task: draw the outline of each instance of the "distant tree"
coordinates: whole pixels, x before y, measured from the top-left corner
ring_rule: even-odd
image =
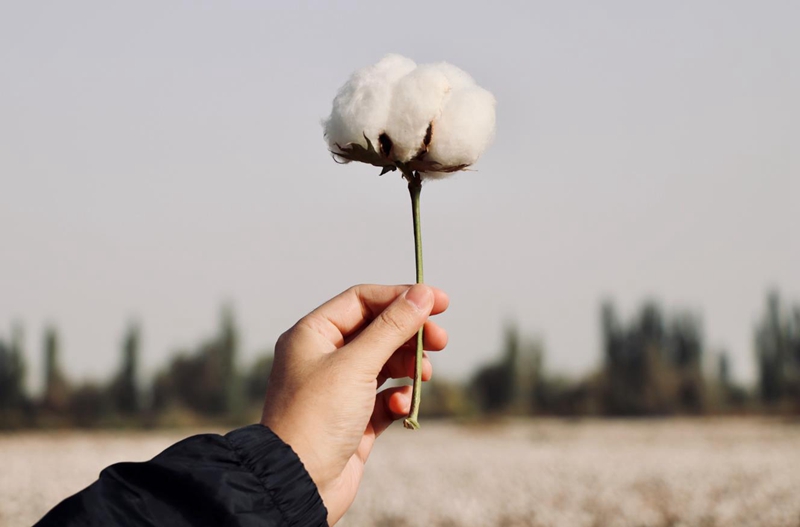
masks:
[[[676,316],[673,321],[670,333],[671,355],[675,366],[681,369],[693,369],[699,367],[702,361],[702,338],[699,320],[695,317],[684,313]]]
[[[239,375],[236,367],[238,351],[239,339],[232,308],[228,305],[222,308],[219,342],[221,357],[221,373],[224,390],[224,402],[225,410],[230,416],[240,415],[243,410],[243,393],[242,380]]]
[[[503,352],[500,361],[495,363],[484,366],[478,370],[472,382],[474,393],[477,397],[481,411],[488,413],[497,413],[508,409],[516,394],[515,377],[513,367],[517,359],[519,342],[518,328],[514,325],[508,325],[505,330]]]
[[[788,324],[788,335],[787,337],[789,350],[790,360],[793,365],[792,370],[792,374],[795,378],[795,382],[800,386],[800,304],[793,309],[792,314]],[[798,390],[798,400],[800,400],[800,390]]]
[[[759,371],[759,384],[761,399],[765,404],[772,405],[785,400],[793,400],[800,406],[800,305],[788,313],[784,314],[778,293],[772,290],[768,295],[766,311],[761,321],[756,328],[754,340]]]
[[[225,413],[225,390],[221,382],[218,349],[212,344],[202,348],[199,353],[191,356],[179,355],[172,360],[169,372],[169,379],[166,384],[170,389],[167,393],[175,398],[177,403],[203,414],[220,416]]]
[[[512,407],[516,414],[529,414],[544,410],[544,391],[545,386],[544,369],[544,360],[545,354],[543,342],[537,338],[532,339],[522,339],[516,363],[513,367],[515,374],[516,397]]]
[[[45,330],[44,343],[44,356],[45,384],[43,400],[43,406],[46,410],[54,412],[62,412],[67,409],[69,402],[69,388],[65,377],[61,370],[59,352],[59,341],[57,331],[54,327],[50,326]]]
[[[505,329],[502,355],[498,362],[482,366],[474,376],[472,382],[472,392],[476,396],[479,408],[486,413],[508,412],[517,413],[531,413],[536,403],[540,382],[542,359],[543,354],[541,344],[537,341],[522,341],[516,324],[508,324]]]
[[[181,353],[172,360],[167,370],[158,376],[154,385],[153,399],[154,409],[159,410],[175,405],[186,407],[200,414],[215,417],[238,417],[243,410],[242,382],[236,369],[236,355],[238,343],[237,332],[232,313],[229,309],[223,309],[221,317],[220,329],[217,336],[204,344],[194,353]]]
[[[779,297],[777,292],[773,291],[768,294],[767,301],[767,310],[760,326],[756,329],[755,344],[758,356],[760,388],[763,401],[769,404],[777,402],[785,395],[785,373],[786,353],[780,321],[780,312]]]
[[[663,341],[664,325],[660,310],[655,304],[649,303],[644,306],[638,320],[634,321],[629,328],[624,328],[619,321],[612,303],[606,302],[601,308],[601,323],[603,335],[606,380],[605,407],[609,413],[617,415],[639,415],[652,412],[659,396],[652,378],[652,369],[659,367],[660,357]]]
[[[150,411],[156,414],[163,413],[172,406],[178,403],[178,399],[172,375],[173,367],[177,357],[173,357],[166,370],[157,373],[152,384],[150,399]],[[178,355],[185,355],[181,351]]]
[[[718,382],[723,388],[727,388],[732,385],[730,369],[730,359],[728,353],[725,351],[721,351],[718,356],[717,372]]]
[[[10,362],[11,366],[10,371],[13,374],[8,378],[11,380],[10,384],[12,391],[16,393],[16,398],[17,402],[26,400],[27,396],[25,388],[25,379],[27,371],[25,363],[24,332],[21,325],[15,324],[12,328],[12,333],[10,350],[11,358]]]
[[[273,363],[273,353],[267,353],[259,357],[253,365],[249,368],[244,376],[244,395],[246,400],[249,405],[258,405],[262,404],[264,400]]]
[[[445,418],[464,417],[474,413],[464,385],[437,378],[423,384],[423,399],[425,402],[421,408],[422,415],[425,419],[438,418]]]
[[[731,361],[729,353],[723,350],[718,353],[717,368],[717,381],[721,397],[719,402],[722,408],[731,407],[736,407],[741,408],[747,403],[748,397],[747,391],[741,386],[734,382],[731,371]]]
[[[139,396],[138,379],[140,332],[138,325],[132,324],[127,330],[122,342],[121,364],[119,372],[113,382],[111,388],[115,410],[121,414],[129,416],[138,413],[141,407]]]
[[[24,359],[23,336],[21,327],[15,326],[12,330],[12,336],[10,346],[0,339],[0,428],[15,426],[22,424],[27,404],[27,397],[24,386],[26,369]]]
[[[694,413],[702,412],[704,406],[704,384],[701,366],[703,353],[702,338],[699,320],[693,316],[685,313],[675,317],[670,334],[673,363],[678,375],[678,404],[681,409]]]
[[[87,383],[81,385],[74,389],[71,393],[69,404],[69,413],[71,425],[81,427],[92,427],[100,425],[110,412],[111,401],[107,398],[106,390],[102,387],[93,383]]]
[[[701,368],[702,360],[702,334],[699,319],[689,313],[677,313],[668,324],[659,305],[651,301],[643,305],[637,317],[626,328],[620,323],[611,302],[604,302],[601,307],[601,327],[604,357],[604,370],[601,379],[602,402],[606,412],[613,415],[646,415],[671,413],[676,411],[699,412],[704,409],[704,386]]]

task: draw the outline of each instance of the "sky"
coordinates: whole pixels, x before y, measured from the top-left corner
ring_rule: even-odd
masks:
[[[477,365],[498,356],[504,322],[514,319],[526,335],[543,340],[548,371],[576,377],[600,365],[599,305],[607,297],[627,319],[649,298],[661,302],[667,313],[686,309],[702,317],[707,351],[729,350],[738,379],[754,380],[752,333],[771,287],[787,301],[800,302],[800,31],[800,3],[791,1],[565,2],[135,2],[7,2],[0,5],[0,338],[9,336],[14,323],[23,324],[33,387],[40,383],[42,332],[49,323],[59,328],[65,371],[76,379],[100,379],[117,367],[123,331],[133,321],[142,325],[144,370],[151,375],[174,351],[191,349],[214,334],[222,304],[233,306],[242,335],[241,364],[270,349],[279,334],[317,305],[355,283],[406,283],[414,280],[412,224],[407,189],[396,173],[379,178],[374,167],[335,164],[326,149],[320,124],[349,73],[392,52],[422,63],[446,60],[466,70],[498,99],[496,142],[471,171],[426,185],[421,196],[426,280],[451,294],[451,309],[437,320],[451,333],[448,349],[433,359],[436,373],[462,379]]]

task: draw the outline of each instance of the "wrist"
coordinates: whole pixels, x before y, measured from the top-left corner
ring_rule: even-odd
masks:
[[[231,432],[225,436],[238,454],[242,464],[259,480],[269,495],[275,500],[287,523],[312,526],[327,525],[328,511],[317,486],[306,469],[300,456],[279,436],[266,425],[251,425]]]

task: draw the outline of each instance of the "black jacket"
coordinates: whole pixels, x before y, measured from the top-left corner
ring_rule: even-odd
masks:
[[[79,493],[64,500],[37,523],[37,527],[110,526],[165,526],[176,527],[201,526],[230,527],[295,526],[306,527],[327,526],[327,513],[316,487],[297,456],[291,448],[265,426],[253,425],[229,433],[224,436],[209,434],[194,436],[175,444],[148,462],[115,464],[102,471],[98,480]]]

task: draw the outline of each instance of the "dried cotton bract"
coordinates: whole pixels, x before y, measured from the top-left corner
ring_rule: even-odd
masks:
[[[418,66],[412,60],[396,55],[388,55],[376,64],[355,72],[339,91],[333,102],[332,115],[324,122],[325,136],[330,150],[341,162],[358,161],[382,167],[384,173],[399,167],[404,174],[417,173],[421,179],[437,177],[466,168],[476,162],[493,138],[495,126],[495,100],[491,93],[477,85],[470,75],[456,67],[445,62]]]

